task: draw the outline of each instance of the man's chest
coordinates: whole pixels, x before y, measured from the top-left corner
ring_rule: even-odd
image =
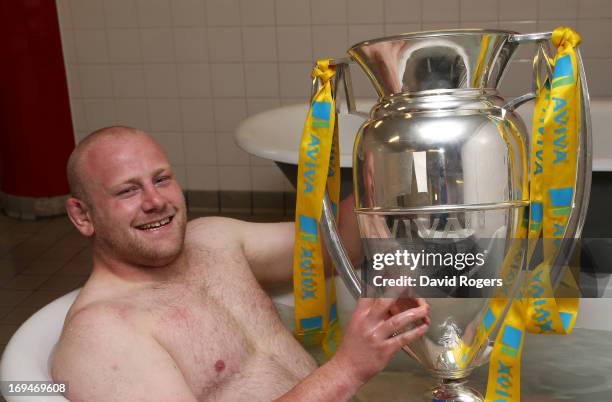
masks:
[[[250,369],[271,357],[274,341],[289,335],[283,328],[272,301],[261,289],[254,279],[233,265],[241,262],[226,259],[223,266],[216,267],[223,272],[207,272],[203,281],[200,276],[200,283],[191,281],[175,293],[176,297],[168,299],[154,314],[154,335],[171,356],[181,371],[187,382],[197,395],[199,391],[207,394],[238,378],[248,375]]]

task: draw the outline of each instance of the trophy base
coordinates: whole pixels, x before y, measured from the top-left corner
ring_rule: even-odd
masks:
[[[442,379],[440,383],[425,394],[425,401],[430,402],[484,402],[484,397],[476,390],[466,385],[466,379]]]

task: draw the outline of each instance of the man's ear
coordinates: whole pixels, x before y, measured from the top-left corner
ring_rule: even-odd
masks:
[[[83,235],[87,237],[91,237],[94,233],[94,227],[90,217],[89,211],[86,205],[83,201],[73,197],[71,197],[66,201],[65,205],[67,212],[69,218],[78,231]]]

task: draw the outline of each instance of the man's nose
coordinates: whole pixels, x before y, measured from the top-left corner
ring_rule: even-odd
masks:
[[[156,211],[165,209],[166,200],[159,192],[155,186],[151,186],[144,189],[143,194],[143,198],[142,207],[145,212]]]

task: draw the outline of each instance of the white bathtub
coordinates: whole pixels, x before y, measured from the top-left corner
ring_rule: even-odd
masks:
[[[237,129],[235,136],[237,144],[247,152],[259,157],[279,162],[297,165],[299,143],[308,106],[305,103],[285,106],[257,114],[243,121]],[[591,103],[591,113],[593,133],[593,171],[612,171],[612,137],[610,133],[612,125],[612,99],[593,99]],[[352,153],[354,138],[358,129],[366,118],[356,115],[350,115],[343,111],[339,116],[341,167],[352,167]],[[529,130],[531,126],[533,103],[529,102],[518,109]],[[358,110],[369,111],[374,102],[373,100],[359,100],[357,104]]]

